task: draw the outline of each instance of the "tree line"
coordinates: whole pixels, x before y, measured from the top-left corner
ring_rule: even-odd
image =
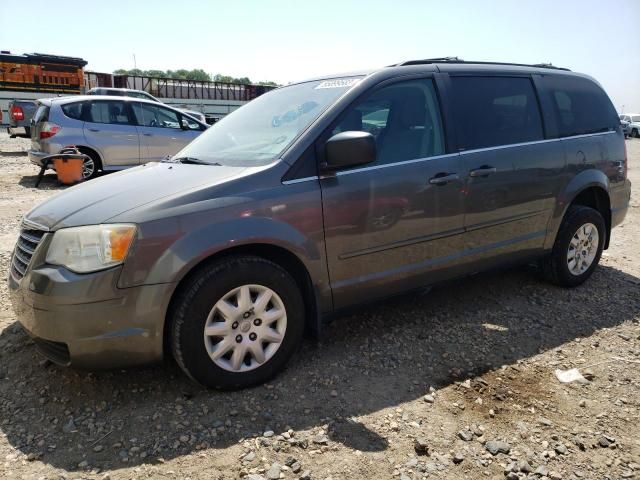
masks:
[[[117,75],[127,75],[140,76],[157,77],[177,79],[201,81],[211,81],[238,84],[254,84],[272,86],[278,86],[277,82],[269,81],[263,81],[253,82],[247,77],[235,77],[219,74],[212,75],[206,72],[202,69],[196,69],[188,70],[184,69],[172,70],[168,70],[164,71],[155,69],[145,70],[135,68],[133,69],[116,69],[113,73]]]

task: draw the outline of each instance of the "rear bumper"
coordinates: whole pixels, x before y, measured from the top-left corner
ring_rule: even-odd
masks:
[[[7,129],[7,133],[11,136],[15,136],[27,138],[30,138],[30,128],[28,127],[16,126],[9,126]]]
[[[631,189],[631,183],[628,179],[619,187],[611,190],[610,194],[611,202],[611,226],[612,228],[622,223],[627,213],[630,201]]]
[[[166,311],[174,284],[161,284],[119,289],[116,285],[121,268],[81,275],[74,274],[61,267],[44,266],[27,272],[19,282],[9,275],[9,288],[10,296],[17,319],[34,341],[39,351],[55,363],[85,369],[100,369],[122,367],[151,363],[161,360],[163,356],[163,334]]]
[[[40,151],[30,150],[28,153],[28,155],[30,162],[40,167],[42,167],[42,159],[45,157],[50,155],[49,153]]]

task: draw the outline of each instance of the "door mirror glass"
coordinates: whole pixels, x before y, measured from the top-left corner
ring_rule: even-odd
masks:
[[[328,170],[335,170],[374,162],[376,159],[376,145],[375,140],[372,134],[364,131],[345,131],[334,135],[328,139],[325,145],[326,153],[326,161],[324,168]]]

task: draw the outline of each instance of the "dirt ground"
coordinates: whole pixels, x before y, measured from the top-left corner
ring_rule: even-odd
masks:
[[[635,184],[631,207],[623,225],[614,231],[610,247],[591,279],[578,289],[566,290],[543,283],[529,267],[480,275],[435,288],[427,294],[399,298],[340,319],[328,326],[320,344],[307,340],[286,371],[268,385],[233,393],[208,392],[189,381],[171,361],[153,367],[97,373],[81,372],[58,367],[41,358],[14,318],[5,282],[0,283],[0,478],[38,479],[250,479],[464,479],[487,478],[613,479],[640,478],[640,200],[640,140],[627,140],[630,179]],[[7,272],[21,217],[36,204],[61,190],[50,174],[39,189],[34,188],[37,171],[24,154],[29,141],[0,136],[0,271]],[[553,371],[575,367],[592,380],[586,384],[560,384]]]

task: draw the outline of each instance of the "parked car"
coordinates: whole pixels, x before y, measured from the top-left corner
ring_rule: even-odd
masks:
[[[88,156],[84,166],[84,178],[92,178],[100,171],[120,170],[153,161],[160,161],[178,151],[207,129],[206,125],[186,115],[178,110],[156,102],[130,97],[116,97],[75,96],[39,100],[39,106],[34,117],[31,134],[32,144],[29,156],[32,163],[41,166],[43,157],[57,153],[64,147],[73,145]]]
[[[9,121],[9,125],[7,129],[8,134],[12,137],[21,137],[30,138],[30,122],[37,108],[36,102],[31,100],[22,100],[14,99],[8,103]]]
[[[622,120],[620,120],[620,121],[622,128],[623,133],[625,138],[629,137],[631,133],[631,125],[628,121]]]
[[[88,368],[118,367],[153,362],[171,354],[187,375],[204,385],[224,389],[244,387],[266,381],[283,368],[302,340],[304,330],[317,335],[324,320],[347,308],[489,268],[538,261],[547,280],[564,287],[577,287],[591,276],[610,240],[611,229],[623,221],[631,198],[624,138],[615,109],[600,84],[587,76],[552,67],[424,60],[403,63],[365,74],[314,79],[273,90],[231,113],[165,162],[150,164],[75,186],[37,206],[26,215],[10,267],[9,290],[18,319],[44,354],[58,364]],[[64,105],[55,104],[56,119]]]
[[[99,87],[91,88],[87,93],[89,95],[98,95],[121,96],[126,96],[154,101],[160,103],[164,103],[152,95],[145,91],[132,89]],[[205,115],[201,112],[183,108],[178,109],[203,123],[207,123]]]
[[[180,110],[185,113],[196,119],[202,123],[207,124],[209,124],[206,117],[204,113],[197,111],[193,110],[183,109],[181,108]]]
[[[619,117],[621,122],[625,122],[628,124],[625,130],[626,135],[637,138],[640,138],[640,114],[621,114]]]
[[[141,90],[130,89],[122,88],[100,87],[90,88],[86,93],[88,95],[118,96],[125,96],[143,99],[153,101],[159,103],[163,103],[152,95],[145,91]]]

